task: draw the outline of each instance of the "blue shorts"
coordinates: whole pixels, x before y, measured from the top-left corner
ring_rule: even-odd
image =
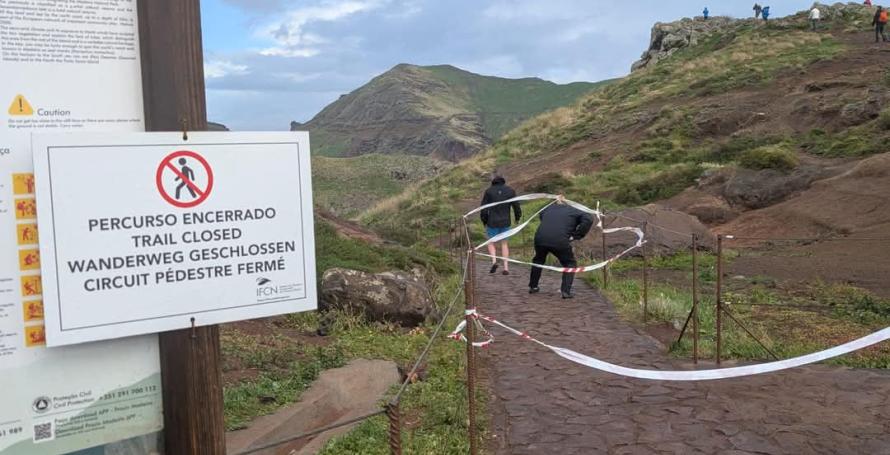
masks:
[[[489,239],[501,234],[510,230],[510,227],[486,227],[486,231]]]

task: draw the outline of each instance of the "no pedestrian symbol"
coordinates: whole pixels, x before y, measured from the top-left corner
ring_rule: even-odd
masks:
[[[169,203],[180,208],[189,208],[197,206],[207,199],[213,189],[213,174],[209,163],[200,155],[191,151],[177,151],[164,158],[158,166],[156,174],[156,182],[160,195]]]

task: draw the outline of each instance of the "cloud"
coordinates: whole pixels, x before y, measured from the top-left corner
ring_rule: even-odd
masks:
[[[237,64],[224,60],[206,60],[204,64],[204,70],[205,78],[210,79],[217,79],[232,75],[242,75],[249,74],[248,66]]]
[[[624,0],[408,0],[203,0],[202,6],[209,8],[216,4],[229,15],[205,23],[205,35],[217,39],[204,42],[209,54],[207,67],[208,109],[212,118],[236,129],[286,129],[292,120],[305,122],[341,95],[351,92],[400,62],[422,65],[452,64],[477,73],[506,77],[539,77],[561,83],[583,80],[592,81],[623,76],[648,45],[652,23],[700,14],[703,3],[690,0],[640,0],[632,4]],[[712,12],[749,16],[752,2],[745,0],[726,0],[719,5],[711,5]],[[775,14],[784,15],[808,7],[812,0],[788,0]],[[232,45],[234,34],[240,36],[240,46]]]
[[[308,32],[306,28],[314,23],[323,22],[335,22],[358,13],[369,11],[378,8],[384,4],[384,0],[328,0],[316,5],[297,8],[289,11],[283,21],[274,21],[259,29],[258,36],[273,41],[275,45],[262,50],[263,55],[290,57],[313,57],[321,52],[318,46],[328,41],[316,34]]]

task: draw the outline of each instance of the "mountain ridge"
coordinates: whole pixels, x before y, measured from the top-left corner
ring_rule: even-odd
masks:
[[[313,152],[321,156],[348,157],[369,154],[400,155],[422,155],[453,162],[472,156],[488,146],[513,127],[539,113],[570,103],[604,83],[575,82],[568,84],[560,84],[533,77],[514,79],[479,75],[448,64],[424,66],[401,63],[329,105],[306,124],[292,123],[292,129],[309,130],[313,137]]]

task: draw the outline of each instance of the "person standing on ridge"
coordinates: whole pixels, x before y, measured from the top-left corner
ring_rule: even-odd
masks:
[[[817,7],[813,7],[809,14],[809,18],[811,22],[812,30],[816,31],[818,27],[818,24],[821,18],[821,12]]]
[[[510,204],[501,204],[485,209],[480,212],[481,221],[486,228],[486,232],[489,239],[508,231],[511,225],[510,216],[511,205],[517,224],[522,217],[521,206],[517,201]],[[506,180],[500,176],[496,176],[491,180],[491,185],[485,192],[480,206],[506,201],[513,198],[517,195],[512,188],[506,185]],[[499,266],[495,257],[497,252],[495,243],[500,243],[504,268],[502,275],[509,275],[509,249],[507,239],[499,242],[488,243],[488,253],[492,258],[492,265],[489,273],[494,274]]]
[[[878,42],[882,40],[886,43],[888,41],[887,37],[885,33],[885,28],[888,21],[888,12],[883,7],[879,6],[878,7],[873,20],[873,25],[875,28],[875,42]]]
[[[867,6],[872,6],[872,1],[870,0],[865,0],[863,4]]]
[[[709,16],[709,10],[706,6],[703,11],[703,16],[704,20],[708,20]]]
[[[762,8],[761,15],[764,21],[767,22],[770,14],[770,6],[766,6]]]
[[[762,6],[757,3],[755,3],[753,7],[753,10],[755,14],[755,19],[759,19],[762,11]]]
[[[534,241],[535,255],[532,262],[541,265],[545,263],[548,254],[553,254],[564,268],[573,268],[577,266],[571,242],[582,239],[590,230],[594,222],[590,215],[564,203],[564,198],[560,194],[556,203],[550,206],[540,214],[541,223],[535,235]],[[574,279],[574,273],[564,272],[562,276],[561,295],[563,299],[573,298],[572,286]],[[533,267],[530,274],[529,293],[534,294],[539,292],[539,283],[542,272],[541,267]]]

